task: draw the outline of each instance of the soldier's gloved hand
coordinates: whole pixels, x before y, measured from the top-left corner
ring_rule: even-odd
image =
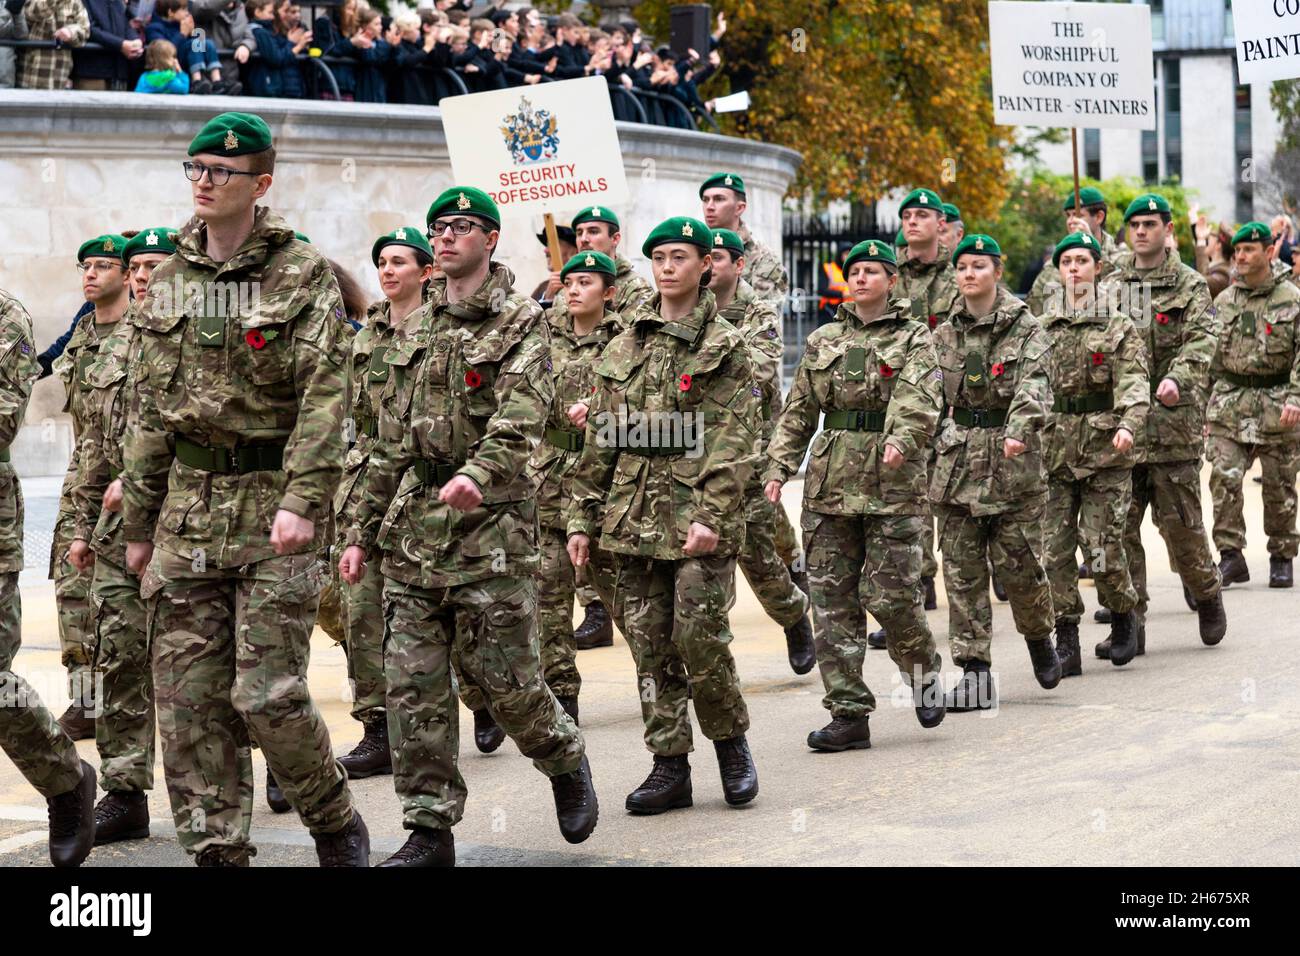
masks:
[[[311,545],[314,538],[314,522],[284,509],[276,511],[270,536],[270,543],[277,554],[282,555],[296,553]]]
[[[1177,383],[1173,380],[1169,378],[1165,378],[1160,382],[1156,392],[1156,397],[1161,403],[1167,407],[1171,407],[1177,404],[1180,397],[1180,392]]]
[[[688,528],[688,534],[683,549],[686,554],[691,557],[711,554],[716,550],[718,542],[718,534],[704,525],[693,521]]]
[[[566,414],[570,421],[578,428],[585,428],[589,409],[588,403],[583,402],[576,402],[566,410]]]
[[[123,497],[122,494],[122,483],[120,478],[110,483],[103,496],[102,502],[105,510],[111,512],[117,512],[121,510]]]
[[[1300,424],[1300,408],[1289,404],[1285,404],[1282,411],[1280,420],[1282,425],[1289,428]]]
[[[95,558],[94,554],[90,549],[88,542],[83,539],[75,539],[71,544],[68,554],[69,560],[78,571],[85,571],[93,565]]]
[[[141,576],[151,560],[154,549],[153,542],[127,542],[126,558],[128,569],[137,576]]]
[[[571,562],[575,568],[583,567],[589,562],[590,540],[586,534],[577,533],[569,537],[566,544],[566,549]]]
[[[448,504],[456,510],[470,511],[482,504],[483,496],[477,485],[468,477],[461,475],[457,475],[444,485],[439,492],[439,500]]]
[[[886,443],[884,447],[883,458],[884,464],[891,469],[896,469],[902,466],[905,460],[905,456],[894,446]]]
[[[1118,428],[1112,442],[1114,448],[1122,453],[1129,451],[1133,446],[1133,435],[1128,429],[1122,428]]]
[[[345,548],[339,563],[339,573],[341,578],[348,583],[354,585],[359,583],[364,577],[366,570],[366,551],[358,545],[352,545]]]
[[[1025,443],[1012,438],[1004,438],[1004,457],[1010,459],[1018,456],[1024,452],[1026,447]]]
[[[781,481],[774,479],[767,482],[764,488],[765,497],[773,504],[778,504],[780,501],[781,492],[783,485]]]

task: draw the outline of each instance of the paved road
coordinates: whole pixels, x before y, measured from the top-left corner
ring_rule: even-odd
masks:
[[[995,657],[1003,706],[993,715],[951,715],[937,730],[922,730],[909,707],[889,705],[893,668],[883,652],[869,654],[865,671],[882,707],[872,719],[874,748],[841,754],[811,753],[803,739],[826,720],[817,674],[797,678],[787,668],[781,631],[765,617],[742,579],[733,616],[734,647],[753,722],[750,739],[760,773],[761,795],[748,809],[729,809],[722,800],[713,748],[700,736],[693,759],[696,806],[654,818],[632,818],[622,810],[622,799],[648,772],[630,657],[624,644],[581,653],[583,724],[602,806],[601,823],[587,844],[571,848],[558,836],[548,783],[509,742],[488,758],[474,751],[467,712],[461,712],[462,768],[471,791],[465,819],[456,831],[461,864],[884,865],[1079,864],[1083,865],[1296,864],[1300,851],[1300,759],[1300,592],[1269,590],[1257,484],[1247,489],[1252,583],[1228,590],[1229,636],[1216,648],[1203,648],[1154,529],[1147,528],[1148,553],[1155,559],[1147,654],[1124,669],[1087,657],[1083,675],[1050,692],[1037,688],[1005,604],[995,608]],[[44,804],[0,756],[0,865],[45,865]],[[16,662],[57,709],[66,704],[58,661],[52,589],[39,578],[24,589],[25,645]],[[347,714],[343,654],[318,631],[310,682],[339,754],[356,742],[360,728]],[[292,815],[272,815],[263,799],[260,755],[254,829],[259,865],[312,865],[311,840]],[[87,865],[184,865],[173,837],[158,765],[159,788],[151,798],[154,836],[148,841],[94,851]],[[404,840],[390,777],[353,782],[379,860]],[[948,662],[942,588],[940,609],[928,615]],[[1090,621],[1082,625],[1087,650],[1106,630]],[[796,515],[798,485],[790,485],[786,505]],[[77,747],[94,764],[93,741]],[[1095,592],[1087,586],[1084,599],[1095,608]]]

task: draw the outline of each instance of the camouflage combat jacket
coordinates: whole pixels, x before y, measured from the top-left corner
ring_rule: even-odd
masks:
[[[1056,312],[1053,302],[1041,321],[1049,339],[1048,372],[1054,406],[1044,433],[1045,462],[1049,476],[1069,481],[1109,468],[1131,468],[1139,462],[1150,398],[1148,363],[1141,335],[1127,316],[1111,312],[1103,299],[1087,309]],[[1112,444],[1116,430],[1122,426],[1134,435],[1133,448],[1121,454]]]
[[[377,441],[373,444],[356,513],[345,543],[383,552],[383,576],[423,588],[451,587],[490,577],[531,575],[539,566],[536,486],[526,467],[541,441],[554,390],[550,368],[547,328],[537,303],[513,289],[514,275],[502,264],[493,262],[486,280],[471,296],[452,304],[446,298],[446,278],[435,279],[408,336],[394,338],[384,356],[391,382],[381,390]],[[463,513],[438,500],[439,490],[456,475],[470,478],[484,495],[480,506]]]
[[[595,370],[599,380],[588,420],[584,449],[574,481],[566,522],[568,534],[600,535],[601,546],[607,551],[665,560],[681,560],[690,524],[696,521],[718,534],[717,556],[737,554],[744,540],[744,492],[755,461],[760,433],[760,389],[755,382],[749,350],[741,334],[717,313],[714,295],[705,289],[692,313],[670,323],[661,318],[659,294],[630,317],[630,327],[607,345]]]
[[[78,479],[79,457],[82,431],[89,413],[87,408],[92,388],[86,374],[96,361],[103,341],[114,333],[121,323],[96,324],[94,311],[86,314],[77,324],[63,352],[52,364],[52,371],[63,383],[65,391],[65,402],[62,410],[71,415],[73,430],[73,450],[62,485],[59,508],[61,515],[73,515],[76,510],[72,495]]]
[[[934,346],[944,382],[945,413],[935,441],[936,459],[930,470],[930,501],[964,507],[974,515],[995,514],[1015,509],[1028,500],[1042,498],[1047,493],[1040,436],[1051,404],[1046,355],[1049,341],[1039,322],[1019,299],[1000,290],[989,315],[975,317],[965,310],[963,301],[934,332]],[[1026,449],[1013,459],[1004,457],[1004,440],[1008,438],[1022,442]]]
[[[756,240],[742,221],[736,231],[743,244],[746,263],[741,278],[748,283],[759,298],[771,305],[778,315],[782,314],[786,298],[789,292],[789,277],[777,253]]]
[[[1063,298],[1064,294],[1060,271],[1049,261],[1043,267],[1037,276],[1025,301],[1035,316],[1043,316],[1051,301],[1057,303],[1052,311],[1059,312],[1064,309]],[[1131,253],[1126,246],[1117,244],[1109,234],[1103,230],[1101,241],[1101,258],[1098,276],[1099,280],[1107,278],[1115,268],[1118,262]]]
[[[315,522],[315,540],[301,550],[318,551],[325,547],[333,496],[338,486],[345,445],[343,430],[349,337],[341,295],[328,261],[267,207],[257,207],[254,229],[228,261],[216,262],[205,253],[206,225],[195,216],[180,230],[176,253],[156,267],[136,319],[141,340],[139,397],[128,417],[123,475],[123,526],[127,542],[152,540],[162,550],[190,558],[200,551],[207,568],[232,568],[274,557],[269,535],[276,511],[282,509]],[[197,455],[203,455],[204,468],[185,463]]]
[[[1300,407],[1300,335],[1297,331],[1297,315],[1300,311],[1300,290],[1284,275],[1273,275],[1259,288],[1250,288],[1239,277],[1215,299],[1217,342],[1209,374],[1213,383],[1206,414],[1210,434],[1250,444],[1278,444],[1300,441],[1300,430],[1282,427],[1280,419],[1284,404]]]
[[[20,483],[10,459],[10,446],[22,425],[31,390],[40,373],[30,317],[17,299],[0,289],[0,574],[19,572],[23,566],[23,502]]]
[[[770,439],[776,417],[780,414],[782,403],[781,371],[784,352],[781,335],[781,316],[771,304],[757,295],[742,277],[728,306],[720,310],[718,314],[742,334],[750,348],[750,356],[756,380],[762,393],[760,413],[763,420],[763,439]]]
[[[940,412],[943,383],[927,326],[912,320],[910,302],[894,299],[881,317],[865,323],[858,317],[853,303],[841,304],[834,321],[814,330],[809,336],[789,394],[768,449],[764,482],[774,479],[785,481],[796,474],[812,439],[804,486],[803,508],[827,515],[926,514],[927,457]],[[885,444],[893,445],[906,459],[898,469],[888,468],[883,461]],[[813,438],[822,411],[828,414],[822,431]]]
[[[951,252],[941,244],[936,259],[928,264],[912,258],[903,258],[898,265],[899,277],[891,297],[894,303],[908,301],[908,315],[915,320],[925,322],[928,328],[935,329],[961,301],[957,286],[955,269],[951,261]]]
[[[1161,264],[1150,270],[1139,270],[1132,255],[1118,257],[1101,291],[1132,318],[1135,327],[1144,337],[1150,372],[1151,405],[1147,415],[1143,459],[1150,462],[1175,462],[1199,459],[1203,443],[1203,417],[1208,394],[1208,371],[1215,344],[1214,310],[1205,278],[1173,254],[1168,254]],[[1179,401],[1168,408],[1154,396],[1159,385],[1166,377],[1178,384]]]

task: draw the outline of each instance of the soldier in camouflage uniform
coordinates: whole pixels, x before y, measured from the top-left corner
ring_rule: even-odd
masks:
[[[1048,370],[1054,400],[1044,441],[1048,486],[1044,547],[1056,621],[1057,649],[1064,677],[1081,675],[1078,622],[1083,609],[1075,553],[1081,542],[1088,555],[1102,605],[1111,611],[1111,662],[1117,666],[1129,663],[1137,652],[1136,615],[1137,598],[1128,569],[1124,546],[1125,525],[1132,495],[1132,469],[1140,456],[1134,440],[1145,435],[1145,422],[1150,401],[1148,365],[1142,338],[1129,317],[1116,311],[1096,293],[1101,254],[1091,233],[1071,233],[1059,242],[1052,256],[1065,281],[1061,298],[1049,300],[1043,321],[1050,343]]]
[[[930,499],[935,505],[949,607],[949,639],[953,661],[963,667],[963,676],[944,702],[950,712],[995,708],[996,686],[990,671],[992,616],[989,594],[989,562],[1006,588],[1017,630],[1026,640],[1036,680],[1047,690],[1057,686],[1062,675],[1051,639],[1054,622],[1050,589],[1040,557],[1046,489],[1041,453],[1041,433],[1050,403],[1045,354],[1048,346],[1046,335],[1026,306],[999,286],[1003,273],[1000,246],[991,236],[974,233],[959,243],[953,256],[961,297],[947,320],[935,329],[934,346],[943,376],[946,413],[935,442],[936,460],[930,475]]]
[[[536,631],[538,550],[535,483],[525,467],[541,441],[553,394],[546,329],[539,305],[514,290],[512,272],[489,259],[500,235],[496,203],[478,189],[453,187],[435,199],[427,214],[434,250],[445,276],[434,280],[409,336],[394,341],[384,356],[394,386],[383,393],[378,430],[364,478],[364,489],[339,571],[352,584],[365,573],[365,556],[376,548],[383,553],[387,703],[395,782],[410,838],[384,866],[430,866],[454,864],[452,827],[462,818],[467,789],[458,768],[458,720],[451,660],[458,655],[464,673],[483,693],[495,720],[551,781],[561,833],[571,843],[583,842],[596,827],[598,809],[582,735],[542,679]]]
[[[925,727],[936,727],[945,715],[939,669],[941,662],[924,613],[921,580],[922,543],[926,529],[926,464],[942,397],[942,379],[926,325],[911,320],[910,303],[889,297],[898,279],[894,251],[883,242],[865,241],[853,246],[844,270],[853,302],[841,305],[836,320],[811,333],[769,448],[764,488],[770,502],[778,501],[782,484],[797,473],[812,440],[804,486],[802,524],[816,626],[816,651],[826,692],[822,703],[833,715],[829,725],[808,735],[808,745],[816,750],[837,751],[870,747],[869,716],[876,701],[863,679],[865,610],[884,624],[890,654],[912,694],[918,720]],[[813,439],[823,412],[823,430]]]
[[[1137,596],[1138,654],[1144,654],[1146,613],[1149,599],[1141,525],[1147,506],[1168,547],[1171,562],[1198,608],[1200,638],[1207,646],[1219,643],[1226,632],[1226,616],[1220,594],[1220,580],[1201,515],[1200,481],[1204,410],[1208,389],[1208,370],[1215,343],[1213,308],[1205,278],[1165,248],[1172,229],[1169,202],[1155,193],[1135,198],[1124,213],[1134,255],[1120,257],[1103,286],[1103,294],[1131,317],[1144,338],[1151,373],[1150,390],[1152,398],[1144,439],[1138,443],[1143,458],[1133,469],[1133,497],[1126,524],[1125,551]],[[1107,658],[1110,646],[1104,640],[1096,648],[1097,657]]]
[[[624,631],[636,665],[646,745],[655,760],[650,775],[624,802],[630,812],[649,815],[693,804],[688,755],[694,747],[686,700],[691,699],[703,734],[715,743],[726,803],[737,807],[757,797],[758,779],[746,738],[750,721],[730,648],[729,610],[736,560],[744,535],[744,493],[760,437],[759,390],[743,335],[719,316],[707,285],[713,234],[701,220],[676,216],[655,227],[641,249],[651,261],[658,293],[628,318],[630,328],[607,345],[595,370],[598,379],[568,513],[569,555],[575,566],[586,566],[598,530],[601,547],[617,555],[617,596],[624,618]]]
[[[745,506],[745,542],[737,560],[765,612],[785,630],[789,663],[796,674],[807,674],[816,662],[807,595],[797,584],[807,587],[806,571],[798,571],[784,563],[777,538],[795,539],[792,527],[784,535],[777,529],[790,523],[782,505],[769,502],[763,492],[761,475],[756,467],[750,479]],[[780,413],[782,397],[781,380],[782,347],[779,316],[769,303],[759,299],[741,276],[745,263],[741,237],[728,229],[714,230],[710,287],[717,301],[720,316],[736,327],[746,339],[762,395],[763,442],[770,438],[775,417]]]
[[[1211,465],[1210,487],[1214,511],[1213,537],[1221,558],[1220,568],[1224,585],[1250,580],[1243,552],[1246,542],[1242,488],[1244,474],[1258,457],[1263,479],[1264,524],[1270,558],[1269,587],[1288,588],[1293,586],[1293,561],[1300,543],[1296,530],[1296,476],[1300,461],[1300,323],[1300,292],[1286,274],[1272,274],[1269,268],[1269,230],[1263,223],[1250,222],[1233,236],[1233,256],[1237,279],[1216,298],[1217,344],[1210,370],[1212,388],[1206,414],[1209,435],[1207,457]]]
[[[126,312],[130,299],[121,253],[126,241],[121,235],[109,234],[82,243],[77,256],[86,300],[94,304],[95,310],[79,321],[62,355],[53,362],[53,371],[64,382],[66,397],[65,409],[72,417],[74,447],[62,488],[51,553],[50,576],[54,581],[63,663],[68,671],[71,705],[60,718],[60,726],[75,740],[95,737],[94,715],[99,705],[94,696],[95,615],[90,596],[91,568],[79,569],[68,557],[75,535],[77,507],[72,494],[77,480],[80,436],[88,411],[85,405],[92,388],[85,374],[95,361],[103,339],[114,330]]]
[[[343,457],[347,345],[342,301],[329,263],[271,211],[255,204],[271,186],[275,154],[266,122],[253,114],[225,113],[208,122],[190,144],[187,167],[197,214],[180,230],[176,253],[156,269],[137,317],[141,341],[139,395],[127,422],[123,475],[123,525],[129,569],[141,575],[141,596],[147,601],[157,710],[169,796],[181,845],[201,865],[246,865],[254,850],[249,841],[253,790],[250,733],[267,758],[268,770],[311,833],[323,866],[368,866],[369,839],[306,683],[311,634],[326,570],[320,558]]]
[[[154,268],[174,252],[175,231],[159,227],[143,230],[127,241],[120,255],[129,275],[134,300],[124,317],[101,340],[96,359],[84,375],[90,389],[82,404],[84,415],[79,423],[78,480],[72,492],[77,511],[70,559],[79,570],[94,569],[91,590],[94,611],[94,672],[101,691],[95,730],[104,797],[96,808],[96,845],[149,837],[149,817],[146,793],[154,787],[155,712],[145,606],[140,594],[140,580],[127,570],[121,508],[124,434],[129,410],[138,390],[140,339],[134,319]]]
[[[1067,232],[1085,232],[1091,235],[1100,249],[1101,259],[1099,278],[1107,277],[1127,249],[1115,243],[1106,229],[1107,203],[1101,192],[1092,186],[1079,189],[1079,200],[1082,210],[1077,212],[1073,190],[1064,199],[1062,207],[1065,216]],[[1035,316],[1043,316],[1050,302],[1063,296],[1062,277],[1055,265],[1045,265],[1037,276],[1025,301]]]
[[[744,245],[746,265],[742,277],[753,289],[757,297],[771,305],[779,316],[783,314],[789,290],[789,277],[777,253],[756,240],[743,222],[742,217],[747,205],[744,179],[735,173],[719,172],[708,177],[698,190],[702,203],[703,219],[710,229],[726,229],[739,235]]]
[[[0,289],[0,748],[48,803],[50,826],[50,857],[55,866],[78,866],[90,852],[94,838],[95,772],[90,765],[79,759],[74,745],[25,680],[11,670],[22,637],[19,577],[23,561],[23,504],[20,483],[10,459],[10,445],[21,426],[31,389],[39,374],[30,317],[18,301]]]

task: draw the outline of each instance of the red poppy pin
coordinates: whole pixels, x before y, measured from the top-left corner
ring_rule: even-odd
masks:
[[[881,377],[886,379],[894,377],[894,369],[887,364],[881,364],[879,369]]]
[[[266,336],[260,331],[255,328],[246,332],[245,339],[247,343],[255,350],[260,350],[266,346],[267,342]]]
[[[1168,325],[1171,317],[1167,314],[1162,312],[1157,312],[1155,318],[1157,323],[1161,325]]]
[[[464,380],[467,387],[471,389],[477,389],[482,383],[482,376],[475,369],[470,369],[465,372]]]
[[[936,315],[930,315],[928,318],[928,322],[929,328],[933,330],[937,326],[938,318]]]
[[[1273,327],[1270,323],[1266,323],[1265,330],[1265,335],[1271,335],[1273,331]]]
[[[991,375],[995,378],[1001,377],[1005,372],[1005,365],[1002,363],[995,363],[991,369]]]
[[[691,375],[687,373],[680,374],[678,386],[680,391],[685,392],[690,390],[692,383]]]
[[[1101,352],[1094,352],[1092,355],[1092,364],[1095,366],[1099,366],[1105,363],[1105,354]]]

